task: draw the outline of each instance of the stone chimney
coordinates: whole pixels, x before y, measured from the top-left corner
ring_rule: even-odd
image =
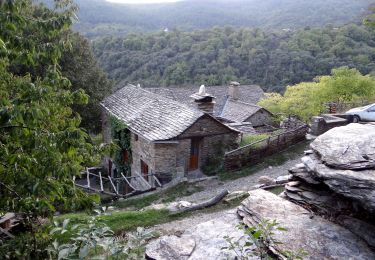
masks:
[[[215,100],[214,102],[215,97],[207,93],[204,85],[201,85],[199,89],[199,92],[192,95],[189,97],[193,98],[195,104],[197,108],[203,112],[208,114],[213,115],[214,108],[215,104]]]
[[[239,89],[240,83],[235,81],[231,81],[233,82],[230,82],[228,90],[228,97],[234,100],[238,100],[239,98]]]

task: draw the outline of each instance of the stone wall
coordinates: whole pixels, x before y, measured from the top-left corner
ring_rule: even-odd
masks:
[[[190,158],[191,140],[192,139],[182,139],[184,140],[179,140],[179,144],[177,147],[177,167],[182,167],[182,168],[185,174],[188,170],[188,167]]]
[[[252,123],[252,126],[255,127],[261,126],[266,124],[268,125],[272,125],[273,123],[272,118],[272,114],[271,114],[267,111],[264,109],[260,109],[254,114],[246,120],[244,121]]]
[[[177,138],[178,139],[184,139],[202,137],[227,134],[231,134],[238,135],[235,131],[230,129],[213,118],[207,115],[205,115],[196,121],[196,122]]]
[[[226,152],[234,149],[238,147],[238,135],[230,134],[223,134],[225,135],[220,135],[205,137],[202,141],[201,146],[200,165],[202,166],[206,164],[209,159],[215,159],[219,157],[223,158],[225,153]]]
[[[178,143],[156,143],[154,145],[155,153],[153,158],[155,167],[153,173],[157,174],[158,178],[164,183],[170,181],[176,172],[176,167],[178,152],[177,154],[178,147],[181,145]]]
[[[326,132],[331,129],[339,126],[343,126],[348,124],[350,120],[336,116],[324,114],[320,116],[316,116],[312,118],[311,129],[311,134],[317,136],[318,136]]]
[[[132,160],[131,171],[133,176],[137,173],[141,174],[141,160],[145,162],[148,165],[149,169],[149,173],[154,172],[155,172],[155,168],[154,155],[155,153],[154,144],[144,139],[140,136],[138,136],[138,140],[136,140],[136,134],[132,133],[131,134],[131,140],[132,156]]]

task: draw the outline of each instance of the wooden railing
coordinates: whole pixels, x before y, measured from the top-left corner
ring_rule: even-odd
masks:
[[[81,179],[74,178],[75,185],[81,188],[92,192],[106,194],[115,197],[128,197],[137,193],[145,192],[154,188],[162,186],[155,174],[149,174],[142,176],[136,172],[134,176],[127,177],[122,173],[120,173],[121,177],[114,178],[110,176],[105,176],[99,171],[97,174],[90,171],[98,169],[96,168],[87,168],[86,171],[81,173]],[[131,191],[129,192],[120,192],[118,187],[122,185],[129,187]],[[151,185],[148,181],[146,181],[145,177],[151,181]]]
[[[267,138],[260,140],[239,148],[235,150],[225,153],[224,158],[224,169],[230,171],[239,169],[243,167],[250,166],[256,164],[260,162],[266,157],[276,153],[287,148],[292,145],[297,143],[303,140],[305,140],[305,136],[308,130],[308,125],[304,125],[297,128],[279,134],[273,135]]]

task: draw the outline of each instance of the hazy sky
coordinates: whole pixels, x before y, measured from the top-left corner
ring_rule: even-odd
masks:
[[[161,3],[167,3],[181,1],[179,0],[106,0],[109,2],[119,3],[134,4],[138,4]]]

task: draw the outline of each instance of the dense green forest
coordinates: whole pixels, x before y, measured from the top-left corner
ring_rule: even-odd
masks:
[[[286,28],[293,29],[304,28],[305,26],[320,27],[330,24],[338,26],[352,22],[359,21],[359,17],[367,12],[369,5],[373,2],[369,0],[294,0],[187,0],[175,3],[146,5],[130,5],[109,3],[103,0],[77,0],[80,10],[78,15],[80,19],[79,23],[75,24],[75,28],[86,36],[92,38],[99,37],[105,35],[123,36],[130,32],[143,32],[177,28],[184,31],[189,30],[211,28],[215,26],[254,27],[265,29],[282,29]]]
[[[117,81],[123,80],[148,86],[194,84],[205,84],[209,85],[224,84],[231,80],[237,80],[244,84],[259,84],[269,91],[282,91],[286,85],[312,80],[315,76],[329,74],[332,68],[343,66],[356,67],[362,74],[367,74],[373,71],[375,67],[375,34],[367,28],[361,25],[352,24],[337,28],[330,26],[320,29],[313,29],[307,28],[294,32],[280,30],[276,31],[263,31],[259,29],[235,29],[230,27],[201,30],[190,32],[173,31],[144,34],[131,34],[126,37],[109,37],[93,42],[94,51],[104,69],[108,72],[111,78]]]

